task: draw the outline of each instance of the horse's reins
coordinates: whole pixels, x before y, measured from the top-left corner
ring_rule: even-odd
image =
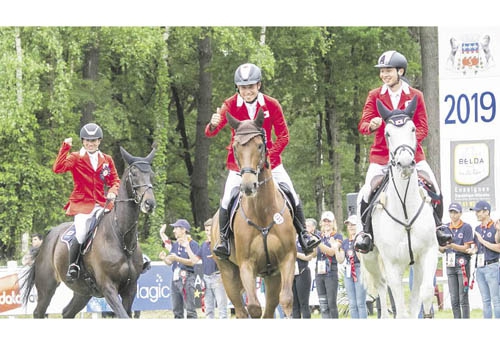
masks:
[[[395,153],[391,153],[392,158],[390,168],[390,174],[392,183],[403,208],[405,218],[406,222],[401,221],[391,214],[384,204],[378,200],[376,204],[380,204],[389,217],[399,224],[405,227],[405,231],[406,230],[409,247],[410,262],[409,265],[414,265],[414,257],[412,249],[410,231],[414,223],[421,212],[425,203],[425,198],[423,198],[418,210],[411,220],[408,223],[408,212],[406,206],[406,200],[410,183],[411,175],[408,181],[404,194],[404,198],[402,198],[394,180],[394,174],[393,169],[396,164],[394,158],[399,149],[407,149],[411,151],[414,156],[415,150],[408,145],[404,144],[405,145],[398,146],[394,152]]]

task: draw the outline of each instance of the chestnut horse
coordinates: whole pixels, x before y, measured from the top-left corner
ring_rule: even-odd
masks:
[[[214,256],[220,270],[224,286],[228,296],[235,308],[236,318],[273,318],[276,307],[280,304],[287,318],[291,318],[293,298],[292,286],[293,282],[296,256],[296,248],[295,244],[296,234],[293,223],[293,218],[288,208],[286,199],[273,180],[272,173],[268,159],[264,133],[262,129],[264,115],[261,109],[255,120],[239,121],[227,113],[228,122],[235,132],[233,147],[235,157],[241,173],[241,180],[239,198],[239,205],[232,218],[231,254],[228,260],[224,260]],[[263,277],[265,285],[265,309],[263,314],[256,292],[256,276]],[[213,219],[211,239],[212,250],[219,237],[218,211]],[[243,299],[244,291],[247,302],[245,307]]]
[[[151,163],[156,149],[155,147],[146,158],[134,157],[120,147],[122,157],[128,165],[123,174],[114,208],[108,213],[104,213],[98,224],[91,244],[81,256],[80,265],[81,269],[79,278],[71,284],[66,283],[66,273],[68,269],[68,245],[63,241],[66,231],[74,224],[70,222],[63,223],[50,230],[43,242],[33,264],[25,274],[23,299],[27,303],[31,289],[35,284],[38,295],[37,305],[33,313],[34,318],[43,318],[57,287],[63,281],[73,292],[73,297],[62,313],[63,318],[74,318],[77,313],[84,308],[92,296],[104,298],[118,318],[129,318],[136,293],[138,279],[143,270],[143,256],[137,239],[138,235],[137,223],[140,212],[152,213],[156,205],[151,179],[152,175]]]

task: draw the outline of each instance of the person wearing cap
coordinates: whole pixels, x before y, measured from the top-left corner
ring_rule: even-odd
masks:
[[[500,244],[496,242],[495,237],[497,231],[500,230],[500,224],[498,220],[495,223],[491,218],[491,206],[486,200],[479,200],[471,210],[475,212],[477,219],[480,223],[475,229],[474,235],[474,247],[467,249],[467,254],[476,254],[475,268],[476,267],[475,273],[481,295],[483,306],[483,318],[488,319],[493,317],[500,318],[500,287],[499,270]]]
[[[223,283],[219,269],[216,262],[213,257],[210,247],[211,232],[212,226],[212,219],[210,218],[204,222],[204,228],[206,236],[206,240],[202,244],[192,260],[193,264],[197,264],[201,260],[203,271],[203,278],[205,286],[204,295],[205,315],[207,319],[215,319],[215,310],[218,309],[220,319],[228,319],[228,298]]]
[[[309,234],[305,228],[305,220],[302,204],[294,188],[291,180],[283,165],[281,155],[289,141],[289,132],[281,105],[277,100],[261,92],[262,80],[261,68],[251,63],[244,63],[237,68],[234,75],[234,82],[237,92],[225,100],[222,105],[212,116],[210,122],[206,125],[205,132],[206,137],[214,137],[227,125],[226,113],[228,112],[235,118],[240,121],[255,119],[260,109],[265,113],[262,127],[265,133],[265,140],[273,177],[276,182],[286,184],[287,192],[293,197],[294,215],[294,225],[298,234],[301,245],[305,253],[310,253],[319,243],[319,239],[313,234]],[[230,237],[229,210],[237,195],[233,190],[239,188],[241,180],[237,163],[234,156],[233,147],[235,131],[231,128],[231,139],[227,155],[226,166],[229,171],[219,209],[219,228],[220,238],[213,250],[216,255],[222,258],[227,258],[230,254],[229,235]]]
[[[298,240],[298,236],[297,234],[296,244],[297,254],[294,279],[292,287],[293,295],[293,299],[292,318],[297,319],[303,318],[307,320],[311,318],[310,306],[309,302],[311,289],[312,277],[309,264],[316,256],[316,252],[314,251],[306,255],[303,250]],[[319,232],[317,229],[317,221],[313,218],[306,218],[306,229],[309,233],[313,233],[319,236]]]
[[[317,248],[317,257],[315,269],[315,274],[316,286],[320,307],[320,311],[322,319],[338,319],[339,315],[337,302],[338,284],[338,261],[339,249],[343,240],[343,236],[337,231],[337,225],[333,212],[329,211],[323,211],[321,218],[321,242]]]
[[[352,214],[344,222],[347,228],[348,238],[344,239],[340,248],[337,257],[339,264],[346,264],[341,266],[344,270],[344,283],[349,303],[349,311],[352,319],[366,319],[368,316],[366,302],[367,291],[361,280],[361,271],[359,258],[354,248],[354,240],[356,233],[356,226],[358,222],[356,214]]]
[[[178,219],[175,223],[171,224],[176,241],[171,244],[171,249],[168,255],[163,251],[159,255],[160,259],[164,261],[167,265],[171,265],[172,269],[171,295],[173,312],[176,319],[184,318],[184,310],[186,310],[186,316],[188,319],[193,318],[197,318],[197,314],[195,300],[195,289],[196,275],[194,269],[194,265],[195,253],[199,251],[199,246],[197,242],[191,239],[190,232],[191,227],[189,223],[186,219]]]
[[[66,215],[74,217],[75,235],[70,242],[69,253],[69,265],[65,280],[71,284],[78,278],[80,269],[76,262],[80,248],[87,235],[87,220],[103,212],[106,205],[107,211],[113,207],[113,201],[117,195],[120,184],[120,180],[112,157],[100,151],[99,147],[104,134],[101,127],[94,123],[88,123],[80,129],[80,137],[82,145],[79,151],[71,152],[72,142],[72,137],[65,138],[53,165],[53,172],[60,174],[67,172],[71,172],[73,179],[74,188],[65,207]]]
[[[412,119],[416,128],[417,147],[415,153],[416,169],[426,175],[434,190],[428,192],[432,197],[434,209],[434,216],[436,224],[436,235],[440,245],[444,245],[452,240],[451,235],[444,232],[442,224],[443,209],[441,192],[434,174],[426,160],[425,154],[422,147],[422,141],[428,136],[428,127],[426,107],[423,95],[421,91],[410,86],[404,77],[408,64],[406,57],[397,51],[391,50],[383,53],[379,58],[375,66],[378,70],[383,85],[379,87],[369,91],[358,126],[359,133],[363,135],[374,135],[373,143],[370,149],[369,166],[365,178],[365,182],[360,191],[362,197],[360,205],[360,217],[363,224],[363,230],[358,233],[355,240],[355,249],[363,254],[373,249],[373,238],[371,226],[371,208],[368,208],[373,192],[371,185],[373,179],[386,174],[389,161],[389,152],[385,137],[385,124],[380,115],[377,108],[377,100],[381,101],[385,107],[391,110],[399,109],[404,110],[413,98],[417,96],[417,105]]]
[[[450,221],[446,226],[446,230],[452,234],[454,240],[450,243],[439,247],[439,251],[445,255],[446,268],[451,305],[454,318],[458,319],[463,318],[465,319],[470,318],[470,312],[469,297],[468,293],[470,281],[470,263],[471,255],[467,252],[474,242],[474,238],[471,225],[465,222],[461,219],[462,213],[462,207],[460,203],[454,202],[449,205],[448,212],[449,210]]]

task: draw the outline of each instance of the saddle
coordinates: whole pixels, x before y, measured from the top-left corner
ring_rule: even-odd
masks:
[[[229,214],[229,225],[230,231],[234,233],[233,224],[236,213],[240,206],[241,202],[241,197],[239,187],[234,187],[231,192],[231,196],[230,201],[228,206]],[[288,186],[286,183],[280,182],[278,185],[278,189],[282,194],[284,198],[286,205],[290,212],[293,219],[296,212],[294,199]]]

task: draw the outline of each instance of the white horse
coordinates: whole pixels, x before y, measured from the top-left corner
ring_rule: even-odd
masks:
[[[416,96],[404,111],[400,110],[389,111],[379,100],[377,104],[378,110],[386,124],[385,135],[391,159],[389,166],[389,181],[379,195],[372,210],[372,217],[374,248],[371,252],[359,255],[361,260],[362,280],[370,293],[380,295],[382,318],[388,318],[386,296],[388,284],[393,295],[396,307],[397,318],[404,318],[408,317],[404,292],[403,276],[409,265],[413,265],[413,283],[410,302],[410,318],[417,318],[423,302],[424,317],[432,317],[431,312],[432,301],[434,294],[434,276],[438,259],[438,245],[436,237],[432,206],[428,194],[420,185],[415,166],[416,128],[412,120],[417,101]],[[359,204],[363,193],[358,193],[358,214],[360,214]],[[358,232],[362,226],[358,221]]]

